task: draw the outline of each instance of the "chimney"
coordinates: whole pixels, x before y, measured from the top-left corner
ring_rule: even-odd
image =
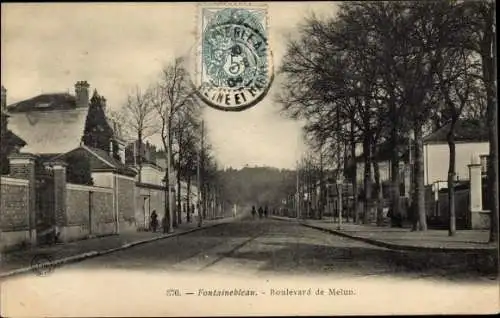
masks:
[[[89,84],[85,81],[78,81],[75,85],[76,105],[78,107],[88,107],[89,105]]]
[[[6,111],[7,105],[7,91],[3,85],[1,87],[1,109],[2,111]]]

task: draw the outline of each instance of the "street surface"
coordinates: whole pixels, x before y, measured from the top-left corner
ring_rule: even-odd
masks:
[[[246,219],[176,237],[164,239],[57,268],[46,277],[38,277],[33,274],[9,280],[3,285],[3,303],[13,302],[16,295],[36,294],[40,301],[47,310],[46,315],[50,315],[51,310],[66,310],[57,315],[96,315],[96,309],[99,314],[142,315],[158,306],[166,306],[157,314],[195,315],[238,314],[243,306],[249,306],[244,313],[260,314],[271,313],[278,298],[293,305],[274,313],[289,312],[299,297],[307,297],[307,289],[323,286],[339,301],[343,297],[343,301],[326,310],[339,310],[361,313],[363,309],[353,306],[356,295],[369,293],[371,301],[389,301],[415,288],[428,297],[437,293],[456,293],[456,299],[450,298],[451,303],[441,302],[438,306],[454,306],[468,296],[459,292],[480,288],[485,296],[482,300],[492,302],[488,295],[499,290],[493,275],[479,272],[464,262],[452,266],[448,258],[441,266],[428,266],[431,257],[424,253],[394,251],[304,227],[296,223],[269,219]],[[29,314],[32,298],[24,298],[26,303],[20,304],[17,300],[11,309],[22,314]],[[214,288],[238,289],[241,297],[210,297],[220,295]],[[180,312],[173,310],[186,301],[197,305]],[[275,300],[269,301],[259,300],[259,305],[249,301],[260,294]],[[301,306],[290,313],[312,313]],[[423,312],[436,308],[427,307],[418,309]],[[394,305],[391,310],[398,313],[398,306]],[[60,303],[73,304],[60,307]],[[325,300],[325,306],[333,305]],[[401,307],[401,313],[409,308]]]

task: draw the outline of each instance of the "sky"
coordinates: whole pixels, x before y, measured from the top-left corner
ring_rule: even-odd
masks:
[[[136,85],[145,88],[156,79],[162,66],[170,62],[177,56],[184,55],[191,50],[194,43],[197,24],[196,3],[150,3],[90,4],[68,3],[64,4],[28,3],[2,4],[1,17],[1,83],[8,89],[7,98],[8,105],[43,93],[66,92],[73,94],[76,81],[85,80],[102,95],[107,98],[107,107],[116,110],[122,106],[127,95]],[[240,112],[224,112],[207,107],[204,112],[207,137],[213,147],[215,156],[221,167],[270,166],[281,168],[293,168],[305,148],[301,140],[301,123],[289,119],[280,113],[280,106],[273,102],[273,95],[280,90],[276,80],[267,97],[253,108]],[[278,68],[286,49],[286,37],[296,31],[296,27],[308,13],[320,14],[335,11],[335,3],[321,2],[270,2],[268,6],[269,39],[275,70]],[[159,137],[153,136],[150,141],[159,144]]]

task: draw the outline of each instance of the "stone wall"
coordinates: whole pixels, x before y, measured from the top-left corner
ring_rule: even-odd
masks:
[[[60,238],[63,241],[70,241],[85,238],[91,236],[99,236],[116,233],[116,225],[115,216],[113,208],[113,189],[109,188],[87,186],[71,184],[66,184],[66,223],[59,226]]]
[[[29,182],[28,180],[5,177],[1,177],[0,190],[1,188],[0,219],[0,250],[8,249],[16,246],[17,245],[29,243]]]
[[[150,214],[155,210],[158,216],[158,220],[160,223],[165,214],[165,192],[163,187],[159,186],[144,184],[137,184],[136,191],[136,210],[135,217],[138,230],[148,230],[150,222]]]
[[[134,179],[130,177],[120,175],[116,175],[116,186],[115,191],[117,198],[117,209],[119,217],[119,226],[120,232],[137,231],[136,225],[135,214],[136,204],[135,183],[136,183]]]

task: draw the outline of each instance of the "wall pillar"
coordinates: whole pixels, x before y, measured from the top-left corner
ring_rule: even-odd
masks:
[[[470,186],[469,199],[469,207],[471,224],[470,225],[471,229],[488,229],[489,227],[490,218],[489,211],[484,211],[482,205],[482,180],[481,165],[477,156],[474,156],[471,161],[471,164],[468,165],[469,171]]]
[[[8,156],[10,167],[10,172],[9,176],[14,178],[25,179],[29,181],[28,194],[29,192],[29,199],[27,203],[28,207],[29,215],[29,230],[30,244],[36,245],[37,241],[36,228],[36,202],[35,165],[35,161],[36,157],[34,155],[27,153],[15,153]]]
[[[63,227],[67,225],[66,204],[67,193],[66,182],[66,174],[67,164],[63,161],[54,161],[43,164],[48,168],[52,169],[53,173],[54,183],[54,224],[56,236],[60,234]]]

